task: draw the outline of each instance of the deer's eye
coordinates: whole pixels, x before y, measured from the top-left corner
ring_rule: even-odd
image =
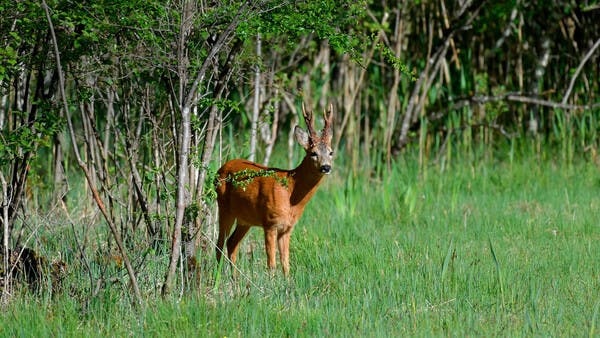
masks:
[[[317,152],[312,152],[311,155],[311,157],[317,157],[318,156]]]
[[[329,154],[330,156],[334,156],[332,155],[334,154],[332,150]]]

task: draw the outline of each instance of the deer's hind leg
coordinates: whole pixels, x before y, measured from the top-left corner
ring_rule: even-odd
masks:
[[[241,242],[251,227],[249,226],[237,223],[236,228],[232,234],[227,240],[227,244],[228,256],[232,264],[235,264],[237,257],[237,253]]]
[[[221,208],[219,211],[219,233],[217,242],[216,255],[217,262],[219,263],[221,259],[223,253],[225,242],[230,233],[235,220],[235,218],[226,214],[225,212],[221,212]]]

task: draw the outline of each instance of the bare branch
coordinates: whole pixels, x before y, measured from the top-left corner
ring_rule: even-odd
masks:
[[[590,58],[591,56],[600,45],[600,40],[599,38],[586,54],[580,63],[578,67],[572,77],[567,90],[566,91],[561,102],[562,104],[566,104],[573,88],[576,80],[579,75],[581,72],[585,64]]]
[[[469,97],[454,101],[452,105],[447,108],[447,109],[429,114],[429,120],[437,120],[445,116],[447,112],[460,109],[473,103],[482,104],[489,102],[507,101],[549,107],[554,109],[577,110],[588,110],[600,107],[600,102],[584,105],[563,104],[563,103],[525,96],[517,93],[508,93],[503,95],[491,96],[482,95]]]
[[[544,106],[556,109],[577,110],[584,110],[593,109],[597,107],[600,107],[600,103],[597,103],[589,105],[577,105],[562,103],[551,101],[534,98],[518,95],[509,94],[505,97],[509,101],[519,102],[533,104],[541,106]]]

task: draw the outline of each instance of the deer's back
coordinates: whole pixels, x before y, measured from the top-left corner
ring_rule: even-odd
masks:
[[[289,223],[289,218],[293,216],[290,204],[290,194],[288,188],[289,171],[266,167],[246,160],[237,159],[226,162],[219,170],[216,184],[217,200],[219,207],[220,213],[225,213],[231,217],[237,218],[239,223],[250,225],[260,225],[282,223]]]

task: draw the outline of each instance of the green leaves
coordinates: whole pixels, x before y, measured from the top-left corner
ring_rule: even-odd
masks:
[[[232,184],[235,188],[239,188],[245,191],[248,185],[252,183],[255,178],[262,177],[269,177],[275,180],[284,187],[288,187],[288,181],[286,177],[281,177],[273,170],[255,170],[245,169],[232,174],[231,174],[224,179],[224,181]],[[216,184],[222,184],[223,180],[219,180]]]
[[[381,53],[383,57],[386,62],[392,65],[392,67],[398,70],[403,74],[409,77],[413,82],[416,81],[416,71],[414,70],[411,71],[407,65],[399,58],[395,56],[394,52],[391,49],[380,42],[377,42],[375,46]]]
[[[349,28],[356,25],[360,18],[365,15],[366,2],[322,0],[323,1],[301,1],[282,4],[278,1],[267,1],[263,4],[258,16],[252,20],[247,20],[240,24],[237,31],[237,36],[243,40],[253,39],[259,31],[265,40],[272,39],[287,39],[288,46],[293,47],[298,43],[301,38],[313,34],[320,40],[328,40],[330,45],[339,53],[357,54],[356,50],[360,42],[358,36],[353,34]]]
[[[23,158],[25,154],[30,153],[35,154],[38,147],[45,147],[50,145],[52,137],[61,130],[65,121],[58,116],[50,113],[44,113],[36,120],[31,124],[24,124],[11,131],[3,130],[0,136],[0,161],[6,162],[11,161],[17,158]]]
[[[10,78],[9,74],[14,67],[17,63],[17,54],[15,50],[12,46],[9,45],[4,48],[0,49],[0,82],[4,83],[4,80]]]

